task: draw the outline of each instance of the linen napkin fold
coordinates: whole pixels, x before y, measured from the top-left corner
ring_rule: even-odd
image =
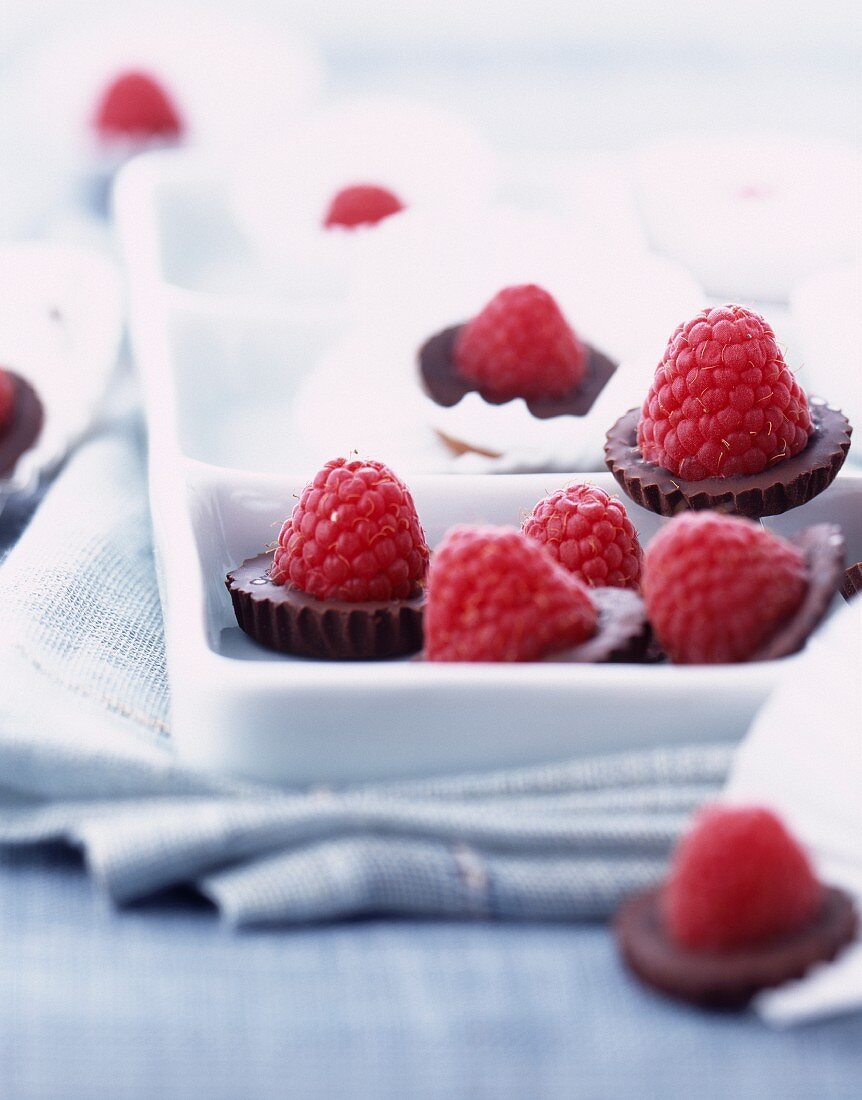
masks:
[[[124,418],[83,446],[63,470],[0,570],[0,843],[15,844],[64,839],[82,848],[95,879],[114,902],[126,903],[179,883],[194,885],[214,902],[227,922],[236,926],[314,921],[367,913],[459,915],[520,919],[599,918],[611,912],[625,893],[659,878],[671,848],[693,810],[718,793],[730,762],[729,745],[699,745],[578,760],[511,773],[337,790],[287,791],[195,773],[176,761],[170,747],[169,698],[160,607],[154,569],[139,430]]]
[[[795,662],[761,711],[735,758],[724,797],[729,801],[768,804],[785,819],[811,852],[821,878],[850,892],[862,914],[862,598],[858,598],[835,616]],[[833,963],[818,969],[804,979],[761,995],[755,1006],[767,1021],[782,1026],[852,1010],[862,1010],[862,944],[858,940]]]

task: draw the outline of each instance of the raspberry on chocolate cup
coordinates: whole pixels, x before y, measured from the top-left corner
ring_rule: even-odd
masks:
[[[628,411],[608,430],[605,451],[606,464],[626,493],[639,505],[668,517],[684,510],[718,509],[754,518],[781,513],[806,502],[829,486],[843,464],[850,445],[851,427],[842,413],[818,399],[809,400],[789,369],[771,328],[763,318],[739,305],[707,309],[676,329],[669,341],[642,408]]]
[[[323,220],[323,226],[327,229],[338,228],[348,230],[373,226],[405,209],[405,205],[399,197],[389,189],[376,184],[351,184],[339,190],[331,199]]]
[[[616,497],[595,486],[583,483],[570,485],[543,498],[524,521],[522,527],[525,534],[545,546],[557,561],[589,587],[609,587],[639,590],[643,553],[637,533],[621,501]]]
[[[93,122],[100,141],[107,145],[120,144],[129,147],[135,145],[146,146],[157,140],[168,142],[176,141],[182,136],[184,125],[178,109],[162,84],[150,73],[137,70],[127,70],[116,75],[103,90],[95,110]]]
[[[419,351],[419,369],[422,386],[431,401],[443,410],[452,408],[474,393],[491,416],[495,407],[522,400],[525,422],[586,416],[615,371],[617,364],[577,336],[552,296],[538,285],[528,284],[503,288],[473,320],[444,329],[428,339]],[[442,420],[436,431],[457,454],[472,450],[498,458],[498,453],[455,436]],[[513,437],[512,446],[520,442]]]
[[[144,152],[177,147],[186,138],[187,126],[184,117],[167,86],[154,73],[139,69],[129,69],[115,73],[104,85],[94,103],[90,119],[89,166],[82,182],[88,199],[95,212],[101,216],[108,215],[113,181],[118,171],[134,156]]]
[[[629,897],[620,907],[613,925],[621,957],[635,976],[659,992],[710,1009],[742,1009],[757,992],[803,976],[814,965],[832,960],[857,935],[858,919],[852,899],[843,891],[820,883],[806,854],[777,817],[767,809],[756,807],[714,807],[701,813],[674,853],[667,882]]]
[[[513,528],[460,526],[450,529],[436,551],[429,572],[424,655],[428,661],[465,662],[523,662],[546,661],[583,663],[642,660],[649,642],[649,627],[640,597],[632,591],[610,587],[590,589],[563,566],[538,541]]]
[[[283,653],[330,660],[374,660],[408,655],[421,649],[423,637],[424,587],[429,558],[427,543],[409,489],[381,462],[339,459],[329,461],[303,491],[290,517],[284,523],[273,556],[262,554],[230,572],[226,580],[239,626],[261,644]]]
[[[747,518],[705,512],[680,514],[658,532],[645,551],[642,590],[647,612],[658,642],[673,662],[687,664],[733,663],[775,659],[798,651],[826,614],[840,586],[844,561],[844,540],[837,526],[827,524],[813,525],[787,541]]]
[[[27,380],[8,370],[0,368],[0,477],[6,477],[12,474],[20,457],[34,446],[41,433],[44,417],[43,406],[35,390]]]

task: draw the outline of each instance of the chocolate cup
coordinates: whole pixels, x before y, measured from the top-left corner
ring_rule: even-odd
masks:
[[[637,429],[642,410],[634,408],[622,416],[608,432],[605,448],[606,464],[622,488],[636,504],[664,516],[673,516],[682,511],[713,509],[753,518],[782,513],[807,502],[829,486],[842,466],[850,446],[851,426],[843,414],[817,399],[811,399],[810,412],[814,430],[806,447],[796,456],[781,460],[757,475],[710,478],[694,481],[677,478],[665,469],[643,459],[638,448]]]
[[[421,649],[423,642],[422,624],[425,600],[424,593],[407,600],[352,602],[333,600],[323,601],[288,585],[275,585],[270,578],[271,555],[263,554],[246,561],[227,575],[226,582],[238,624],[243,631],[259,643],[280,653],[327,660],[378,660],[410,655]]]
[[[454,359],[455,344],[463,323],[446,329],[429,338],[419,351],[419,369],[425,391],[439,406],[452,407],[470,392],[476,392],[489,404],[499,406],[517,398],[500,398],[489,395],[457,372]],[[547,419],[566,415],[582,417],[586,415],[617,368],[617,363],[590,345],[583,343],[587,354],[586,371],[583,381],[568,394],[560,398],[536,399],[524,400],[531,414],[538,419]]]
[[[13,372],[7,371],[7,375],[12,379],[15,389],[13,408],[10,419],[4,428],[0,430],[0,477],[6,477],[12,474],[19,458],[36,443],[41,432],[44,420],[43,406],[35,390],[29,382]]]
[[[651,629],[641,597],[631,590],[607,587],[590,588],[590,592],[598,611],[598,622],[596,631],[592,637],[579,645],[547,655],[542,661],[548,663],[644,663],[648,658],[648,651],[651,640]]]
[[[845,600],[849,602],[858,595],[862,588],[862,562],[857,562],[848,567],[845,571],[843,575],[840,591]]]
[[[757,992],[803,976],[814,964],[831,961],[855,936],[859,923],[852,899],[839,888],[826,887],[821,905],[815,918],[803,928],[760,945],[724,951],[696,951],[677,944],[669,936],[663,924],[661,912],[661,886],[635,894],[623,903],[614,919],[614,931],[618,947],[629,969],[644,983],[662,993],[705,1008],[720,1009],[743,1009]]]
[[[747,658],[747,662],[777,659],[797,652],[803,648],[808,638],[826,615],[839,588],[844,562],[844,540],[839,527],[831,524],[819,524],[805,529],[788,539],[801,550],[805,557],[808,585],[801,604],[789,619],[785,620],[767,641]],[[655,663],[666,659],[658,641],[655,637],[647,650],[645,661]]]

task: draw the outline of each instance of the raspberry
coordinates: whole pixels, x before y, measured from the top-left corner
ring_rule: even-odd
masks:
[[[672,660],[679,663],[723,663],[747,660],[800,605],[808,585],[804,554],[798,548],[749,520],[709,512],[685,513],[671,520],[647,546],[641,584],[648,615],[659,641]]]
[[[8,423],[12,415],[15,399],[15,386],[12,377],[0,367],[0,431],[2,431]]]
[[[536,285],[528,284],[502,289],[481,312],[461,329],[455,347],[455,366],[462,377],[474,383],[483,395],[492,400],[507,401],[516,397],[527,399],[554,399],[566,395],[583,381],[586,370],[586,352],[552,296]]]
[[[732,808],[712,807],[700,814],[690,832],[681,840],[672,859],[671,871],[662,896],[663,915],[669,935],[680,944],[693,950],[718,951],[754,945],[799,929],[813,918],[822,899],[822,888],[804,851],[773,812],[759,807]]]
[[[149,74],[137,71],[128,71],[117,76],[104,91],[96,112],[95,125],[100,135],[105,138],[128,137],[142,139],[158,137],[177,138],[182,134],[183,124],[176,107],[160,84]]]
[[[595,632],[598,614],[588,591],[577,579],[557,564],[547,551],[515,529],[460,526],[450,530],[435,553],[429,573],[428,598],[425,620],[426,657],[433,661],[530,661],[585,640]]]
[[[270,576],[275,584],[289,584],[321,600],[380,601],[409,598],[419,593],[427,572],[429,552],[411,494],[402,481],[382,462],[339,459],[330,460],[306,487],[280,533]]]
[[[388,217],[405,209],[404,204],[394,193],[384,187],[368,184],[360,184],[347,187],[339,191],[332,199],[324,219],[324,227],[329,228],[336,226],[352,229],[364,225],[374,225]]]
[[[803,451],[812,430],[807,397],[789,370],[769,324],[761,316],[736,304],[701,311],[695,318],[678,326],[668,343],[643,407],[638,429],[638,444],[643,458],[687,480],[697,481],[712,476],[755,475],[770,465]]]
[[[562,565],[590,587],[638,588],[643,554],[636,532],[621,501],[599,488],[585,484],[577,484],[553,493],[539,502],[522,526],[525,534],[543,544]]]

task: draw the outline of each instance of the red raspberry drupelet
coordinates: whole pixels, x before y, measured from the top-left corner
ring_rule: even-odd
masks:
[[[497,662],[529,661],[583,642],[596,631],[598,613],[585,585],[556,563],[546,550],[514,528],[470,527],[451,528],[436,551],[429,571],[428,600],[425,617],[426,658],[432,661]]]
[[[304,490],[280,533],[270,576],[277,585],[289,584],[321,600],[356,602],[407,599],[419,593],[425,580],[429,558],[428,547],[411,494],[403,482],[384,463],[337,458],[327,463]]]
[[[100,136],[105,139],[127,138],[144,140],[152,138],[176,138],[182,135],[184,127],[179,111],[164,88],[153,76],[141,71],[128,71],[118,75],[106,88],[96,110],[95,125]]]
[[[347,187],[336,193],[329,205],[323,223],[326,228],[339,227],[351,229],[361,226],[372,226],[405,209],[404,203],[393,192],[381,186],[368,184],[360,184]]]
[[[506,401],[518,397],[529,400],[561,398],[572,391],[583,381],[586,371],[586,352],[552,296],[534,283],[502,289],[475,318],[463,326],[457,338],[454,355],[456,369],[462,377],[474,383],[481,393],[494,400]]]
[[[12,416],[15,399],[15,387],[14,382],[11,376],[0,367],[0,432],[2,432],[9,422]]]
[[[692,482],[707,478],[754,475],[780,460],[797,455],[807,444],[812,428],[807,397],[788,368],[771,327],[761,316],[736,304],[705,310],[677,328],[670,339],[642,409],[637,436],[642,458]]]
[[[744,661],[751,657],[800,606],[809,583],[803,551],[750,520],[708,512],[688,513],[678,516],[661,529],[646,549],[641,586],[649,620],[663,649],[676,663],[724,663]]]
[[[802,928],[815,917],[824,892],[803,849],[774,814],[763,807],[714,807],[704,810],[677,847],[661,900],[667,931],[676,942],[693,950],[720,951],[755,945]]]
[[[544,545],[563,566],[589,586],[638,589],[643,555],[636,531],[621,501],[603,490],[592,485],[576,484],[551,494],[538,503],[523,525],[523,533]]]

